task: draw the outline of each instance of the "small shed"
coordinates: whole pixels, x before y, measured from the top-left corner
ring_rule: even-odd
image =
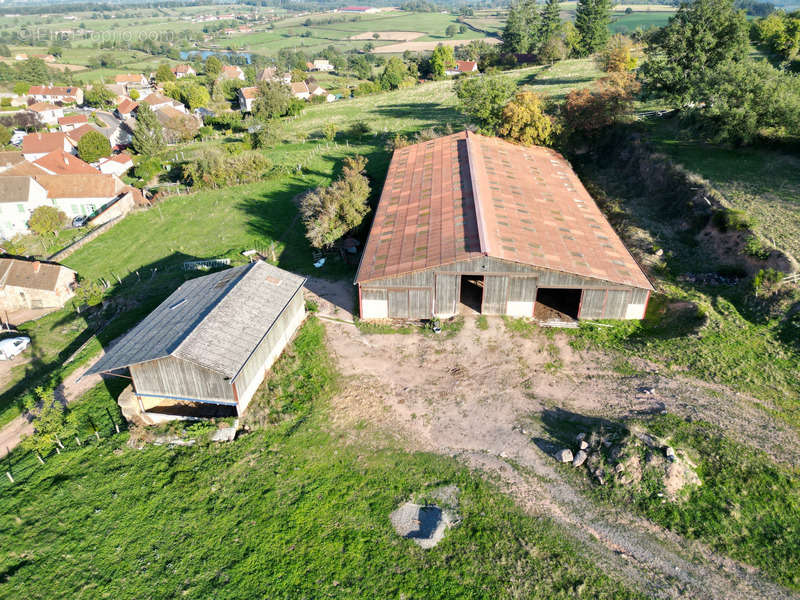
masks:
[[[652,286],[645,274],[619,238],[564,157],[549,147],[524,147],[469,132],[462,132],[398,149],[394,154],[355,281],[358,287],[360,314],[363,319],[448,317],[463,312],[537,318],[542,321],[589,319],[643,319]]]
[[[140,411],[156,422],[176,418],[242,415],[268,371],[305,317],[305,306],[302,289],[305,279],[261,261],[189,280],[182,285],[100,359],[87,373],[123,374],[129,372]]]

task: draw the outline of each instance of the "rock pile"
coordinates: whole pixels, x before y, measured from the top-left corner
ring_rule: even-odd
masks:
[[[696,467],[686,454],[643,430],[635,428],[627,434],[607,434],[595,432],[582,432],[575,437],[575,453],[569,448],[562,448],[555,452],[554,456],[560,463],[571,463],[574,468],[584,467],[598,485],[604,485],[609,477],[619,484],[626,486],[637,485],[642,479],[644,470],[649,469],[654,470],[663,480],[665,498],[670,501],[680,500],[682,490],[690,486],[698,486],[703,484],[696,472]]]

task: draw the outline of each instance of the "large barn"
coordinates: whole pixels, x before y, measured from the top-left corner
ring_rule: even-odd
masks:
[[[182,285],[100,359],[87,373],[118,373],[129,370],[140,411],[155,420],[176,416],[235,416],[243,413],[270,368],[305,317],[305,304],[302,290],[305,279],[258,260],[245,266],[233,268],[194,279]]]
[[[356,278],[362,319],[450,317],[466,309],[485,314],[533,317],[544,320],[587,319],[643,319],[652,286],[567,162],[559,153],[545,147],[524,147],[466,131],[398,149],[394,154]]]

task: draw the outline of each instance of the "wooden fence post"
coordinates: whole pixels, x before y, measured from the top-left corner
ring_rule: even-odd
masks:
[[[13,485],[14,481],[12,474],[8,471],[7,470],[6,474],[8,478]]]
[[[40,463],[44,466],[45,462],[41,455],[37,452],[35,452],[35,453]]]

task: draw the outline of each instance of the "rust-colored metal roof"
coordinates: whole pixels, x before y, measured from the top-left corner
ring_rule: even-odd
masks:
[[[650,282],[614,231],[563,156],[549,148],[518,146],[496,138],[462,132],[403,148],[394,153],[356,280],[362,282],[405,274],[483,255],[505,260],[651,290]]]

